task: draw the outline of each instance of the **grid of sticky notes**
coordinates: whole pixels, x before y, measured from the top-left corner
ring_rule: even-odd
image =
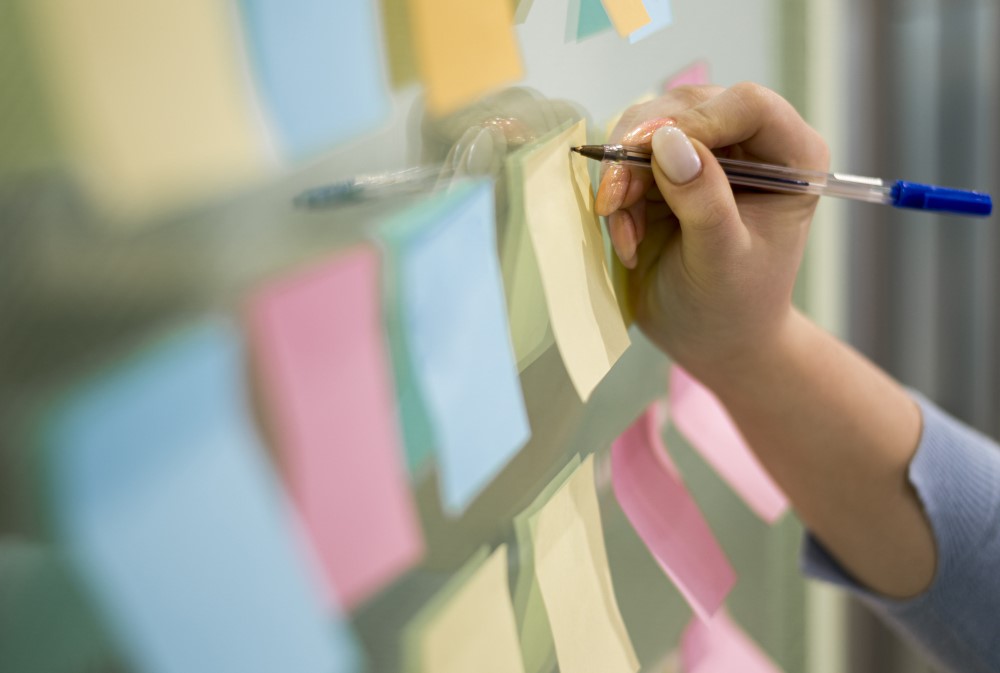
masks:
[[[525,76],[514,21],[526,18],[531,3],[515,8],[506,0],[235,0],[235,13],[227,0],[148,0],[140,5],[124,0],[39,0],[23,3],[23,19],[47,106],[64,156],[85,190],[119,228],[135,228],[180,205],[209,200],[274,173],[284,163],[297,163],[383,128],[392,118],[390,87],[405,87],[418,78],[425,88],[424,104],[431,115],[445,115]],[[571,36],[578,40],[610,28],[634,41],[671,24],[670,0],[571,0],[570,9]]]
[[[56,537],[125,656],[139,670],[364,671],[366,656],[352,629],[352,616],[418,569],[427,550],[413,489],[434,474],[441,514],[458,518],[485,492],[532,436],[518,375],[544,351],[556,345],[571,384],[584,402],[630,345],[609,275],[587,170],[569,149],[587,137],[583,122],[568,124],[509,156],[506,173],[510,202],[505,238],[498,242],[494,182],[485,180],[460,181],[383,218],[369,241],[262,281],[241,303],[240,321],[215,318],[160,339],[72,391],[47,416],[41,433]],[[605,546],[592,456],[572,458],[511,525],[517,546],[478,553],[411,620],[401,634],[403,665],[409,671],[601,671],[635,673],[640,667],[616,598]],[[611,485],[619,507],[696,615],[681,644],[693,671],[713,671],[737,661],[769,671],[770,662],[725,613],[724,602],[737,578],[661,440],[666,415],[762,518],[773,522],[787,506],[711,393],[675,366],[667,400],[650,406],[610,447]],[[517,571],[513,588],[507,582],[511,558]]]

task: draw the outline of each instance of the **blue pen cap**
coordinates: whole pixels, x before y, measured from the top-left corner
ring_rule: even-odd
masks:
[[[923,184],[898,180],[891,189],[892,204],[897,207],[971,215],[988,216],[992,211],[992,200],[989,194]]]

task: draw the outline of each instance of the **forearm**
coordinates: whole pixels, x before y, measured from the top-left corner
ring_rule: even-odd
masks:
[[[804,523],[857,579],[879,593],[897,598],[916,595],[930,584],[936,566],[933,534],[917,497],[907,479],[907,468],[920,439],[921,423],[919,408],[898,384],[857,353],[798,314],[792,313],[778,340],[719,371],[701,372],[704,382],[716,392],[767,470],[785,491]]]

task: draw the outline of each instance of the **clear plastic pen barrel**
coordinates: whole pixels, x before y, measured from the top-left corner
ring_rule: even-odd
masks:
[[[876,203],[892,204],[891,190],[880,179],[844,174],[835,174],[769,165],[758,164],[728,159],[719,159],[721,164],[731,184],[747,187],[755,187],[773,191],[833,196]]]
[[[719,162],[726,173],[731,184],[746,187],[758,188],[774,192],[833,196],[876,203],[892,204],[891,188],[885,186],[881,179],[843,174],[835,174],[720,158]],[[603,160],[648,167],[652,157],[649,152],[621,145],[604,146]]]

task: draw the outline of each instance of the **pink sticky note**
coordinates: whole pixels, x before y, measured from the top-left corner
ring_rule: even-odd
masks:
[[[370,248],[358,248],[321,266],[271,284],[251,300],[249,315],[263,392],[292,494],[339,604],[349,611],[415,564],[423,555],[424,545],[403,462],[394,400],[381,325],[378,255]]]
[[[775,522],[789,508],[787,499],[761,465],[746,443],[724,407],[710,391],[675,364],[671,369],[669,398],[670,416],[673,423],[703,457],[760,518],[769,523]]]
[[[686,85],[700,85],[709,83],[709,70],[707,61],[696,61],[679,72],[668,78],[663,87],[664,92],[679,86]]]
[[[639,536],[697,614],[706,619],[716,612],[735,583],[735,573],[668,455],[660,435],[660,425],[658,411],[655,405],[647,409],[612,445],[612,484],[617,500]]]
[[[735,671],[742,673],[781,673],[781,669],[770,659],[730,617],[723,609],[708,622],[693,618],[682,634],[680,646],[681,672],[686,673],[731,673]]]

